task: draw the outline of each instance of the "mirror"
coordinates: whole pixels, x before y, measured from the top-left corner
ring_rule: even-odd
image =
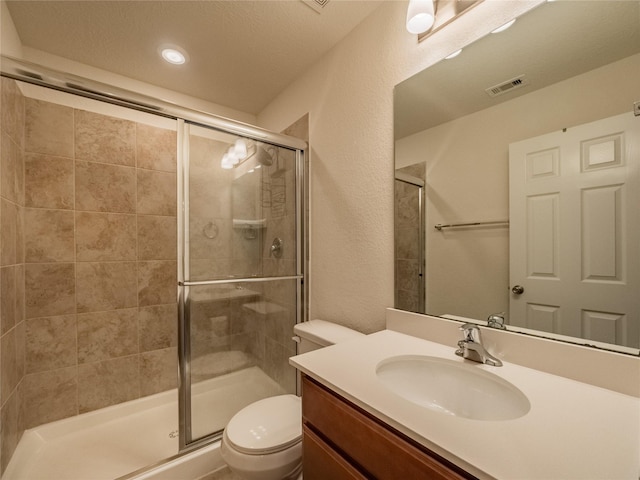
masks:
[[[633,117],[633,104],[640,99],[640,2],[636,1],[557,1],[544,3],[519,18],[511,28],[499,34],[491,34],[464,48],[458,57],[442,61],[395,86],[394,111],[396,190],[396,308],[452,318],[486,321],[490,314],[502,313],[509,329],[638,355],[640,344],[640,242],[637,192],[640,188],[637,143],[640,117]],[[513,176],[521,175],[512,157],[532,142],[537,145],[550,135],[561,139],[574,138],[578,171],[590,170],[591,179],[618,170],[631,175],[606,184],[576,187],[577,195],[587,201],[573,211],[549,192],[526,196],[521,185],[515,186]],[[547,176],[571,171],[568,155],[554,156],[554,146],[530,147],[521,159],[525,175]],[[576,305],[570,315],[563,302],[574,294],[564,289],[564,278],[577,278],[578,288],[601,286],[597,294],[590,290],[590,298],[601,297],[608,306]],[[553,300],[530,298],[535,287],[526,282],[552,279]],[[624,116],[631,130],[609,125],[578,139],[575,135],[594,124]],[[567,245],[561,246],[559,238],[570,238],[561,230],[574,220],[580,233]],[[422,194],[406,185],[419,183],[424,181]],[[574,255],[579,265],[572,271],[566,265]],[[612,292],[618,285],[623,287],[624,293]],[[515,198],[522,193],[525,204]]]

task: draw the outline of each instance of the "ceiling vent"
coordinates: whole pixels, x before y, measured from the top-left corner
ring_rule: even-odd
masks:
[[[518,88],[523,87],[529,84],[528,80],[525,77],[525,75],[520,75],[520,76],[499,84],[486,89],[487,94],[492,97],[495,97],[503,94]]]
[[[322,13],[322,10],[326,7],[329,2],[329,0],[301,0],[302,2],[311,8],[318,13]]]

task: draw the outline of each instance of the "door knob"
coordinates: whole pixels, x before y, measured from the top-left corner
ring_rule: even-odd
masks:
[[[520,285],[515,285],[511,290],[514,294],[519,295],[521,295],[523,292],[524,294],[524,287],[523,287]]]

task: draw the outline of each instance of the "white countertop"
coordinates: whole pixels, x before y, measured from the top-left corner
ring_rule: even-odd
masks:
[[[640,473],[640,399],[506,362],[502,367],[493,367],[463,360],[454,354],[455,347],[432,342],[389,330],[385,330],[361,338],[293,357],[289,361],[295,367],[428,448],[480,478],[539,480],[579,479],[638,480]],[[381,360],[398,355],[427,355],[467,363],[500,376],[520,389],[529,399],[532,407],[527,414],[515,420],[497,421],[480,421],[445,415],[410,402],[388,390],[376,377],[376,367]]]

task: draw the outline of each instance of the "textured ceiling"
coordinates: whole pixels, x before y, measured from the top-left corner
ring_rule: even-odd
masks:
[[[23,45],[252,114],[257,114],[280,92],[305,70],[327,52],[378,6],[382,0],[330,0],[319,14],[299,0],[156,1],[48,0],[44,1],[8,0],[7,5]],[[160,58],[157,48],[163,44],[175,44],[187,51],[191,60],[184,66],[169,65]]]

